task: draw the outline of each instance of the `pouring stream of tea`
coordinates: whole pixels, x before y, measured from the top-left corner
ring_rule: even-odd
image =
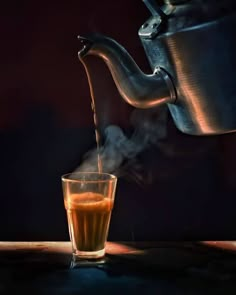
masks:
[[[95,130],[95,137],[97,149],[97,165],[98,171],[100,174],[103,170],[101,157],[100,153],[101,143],[101,137],[99,133],[98,126],[98,118],[96,108],[94,91],[93,89],[92,82],[87,65],[86,64],[83,60],[81,56],[79,54],[79,59],[80,61],[83,65],[85,69],[88,81],[91,99],[91,106],[93,114],[93,118]]]

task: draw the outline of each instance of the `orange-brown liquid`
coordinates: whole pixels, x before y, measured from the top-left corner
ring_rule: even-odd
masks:
[[[94,125],[95,129],[95,136],[97,148],[97,164],[98,172],[102,172],[103,168],[101,156],[100,154],[101,140],[98,128],[98,118],[96,108],[94,90],[93,91],[92,81],[89,72],[89,71],[86,64],[80,56],[79,57],[79,58],[85,69],[88,81],[90,91],[91,99],[91,106],[93,114]]]
[[[107,198],[100,194],[91,192],[85,192],[87,193],[74,194],[70,195],[68,200],[64,203],[67,210],[67,214],[70,233],[74,249],[81,251],[98,251],[104,249],[107,237],[108,229],[110,221],[111,213],[113,206],[113,200]]]

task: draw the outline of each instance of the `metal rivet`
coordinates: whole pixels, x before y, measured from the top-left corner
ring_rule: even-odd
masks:
[[[149,24],[147,22],[142,25],[142,29],[143,29],[147,28]]]

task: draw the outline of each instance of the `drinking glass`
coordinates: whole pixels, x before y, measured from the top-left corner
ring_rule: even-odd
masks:
[[[89,261],[95,261],[104,257],[105,253],[105,248],[114,201],[117,181],[117,177],[111,174],[95,172],[77,172],[68,174],[62,176],[62,180],[64,203],[67,214],[67,216],[70,238],[72,245],[72,254],[74,262]]]

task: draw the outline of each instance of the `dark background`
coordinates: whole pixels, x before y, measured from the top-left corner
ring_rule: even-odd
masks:
[[[75,169],[86,152],[95,146],[95,142],[88,84],[84,70],[77,57],[77,52],[81,48],[76,35],[96,31],[111,36],[124,46],[144,70],[149,70],[144,52],[138,37],[138,29],[150,15],[141,0],[97,1],[29,1],[9,1],[1,4],[0,17],[1,45],[0,49],[1,69],[0,98],[0,173],[1,195],[0,240],[69,240],[61,187],[60,176]],[[232,134],[210,137],[192,137],[179,133],[173,124],[172,119],[168,116],[167,131],[168,136],[161,147],[151,147],[139,157],[147,172],[152,174],[153,181],[141,186],[129,179],[123,178],[119,179],[115,205],[110,231],[110,240],[216,239],[236,239],[235,199],[236,191],[236,175],[235,171],[236,159],[236,135]],[[100,94],[104,93],[104,100],[100,99],[98,103],[103,112],[98,118],[108,123],[117,124],[126,132],[130,131],[130,115],[133,109],[124,102],[118,95],[109,74],[103,64],[98,61],[96,71],[100,85]]]

